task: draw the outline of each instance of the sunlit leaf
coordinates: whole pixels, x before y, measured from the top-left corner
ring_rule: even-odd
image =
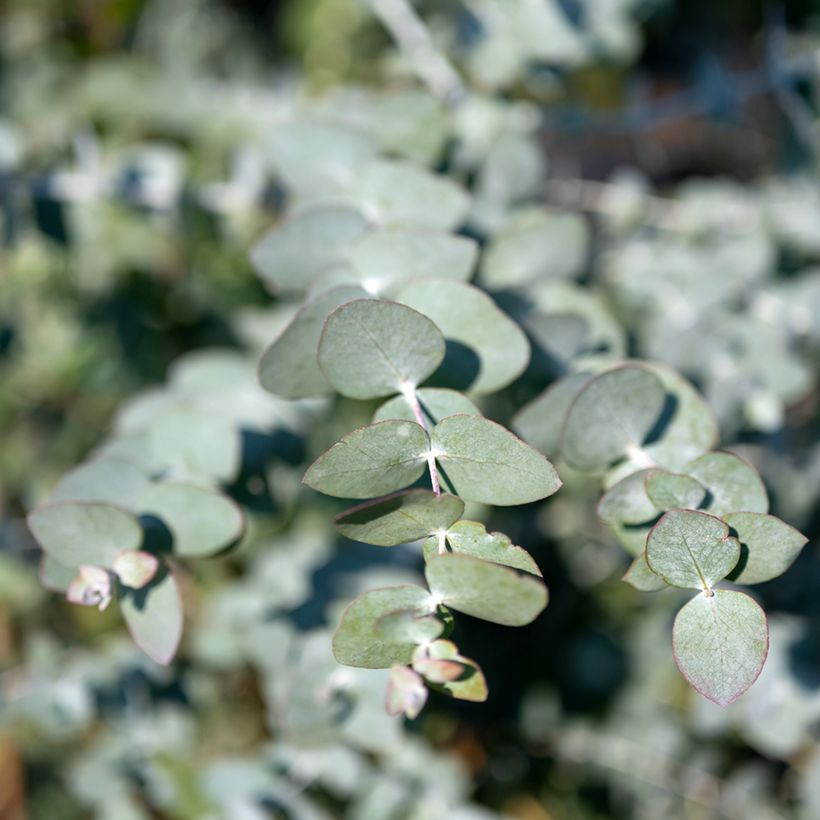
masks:
[[[409,664],[416,645],[415,641],[395,641],[377,634],[376,626],[380,619],[392,612],[407,610],[415,610],[419,616],[433,613],[433,603],[429,593],[421,587],[405,585],[367,591],[354,600],[346,609],[333,638],[333,653],[339,663],[351,666],[371,668],[388,668],[396,664]]]
[[[562,435],[561,451],[567,462],[578,469],[595,472],[604,470],[614,462],[642,445],[660,417],[666,400],[666,391],[658,378],[646,369],[632,365],[615,368],[596,377],[580,391],[569,409]]]
[[[388,420],[352,431],[318,458],[308,469],[302,481],[314,489],[329,495],[346,498],[370,498],[403,489],[417,480],[425,472],[429,442],[427,434],[417,423],[397,420]]]
[[[490,393],[499,390],[517,378],[527,366],[530,356],[529,342],[520,327],[498,308],[490,297],[478,289],[468,284],[447,279],[424,278],[411,281],[401,287],[395,296],[398,301],[411,307],[433,320],[449,342],[461,345],[475,356],[475,373],[471,372],[466,353],[455,358],[449,351],[443,366],[445,376],[465,380],[460,386],[475,393]]]
[[[511,626],[519,626],[527,624],[534,620],[547,605],[547,590],[540,578],[527,573],[523,574],[507,567],[462,554],[446,553],[432,558],[426,563],[425,576],[436,599],[455,610],[491,622]]]
[[[743,593],[731,590],[718,589],[711,595],[700,593],[680,610],[673,625],[673,651],[676,662],[682,674],[695,689],[707,698],[720,705],[726,705],[735,700],[753,684],[762,669],[768,650],[768,630],[765,613],[756,602]]]
[[[499,505],[512,505],[528,503],[551,495],[559,489],[561,481],[551,463],[543,456],[498,424],[481,417],[466,415],[455,415],[444,419],[434,428],[431,435],[432,445],[444,479],[457,495],[467,500]]]
[[[318,362],[329,383],[343,395],[359,399],[377,398],[400,392],[408,386],[415,387],[435,371],[444,357],[445,345],[442,334],[432,321],[411,308],[393,302],[372,300],[357,300],[341,306],[331,313],[324,327],[318,349]]]
[[[729,536],[729,527],[720,519],[702,512],[687,510],[673,510],[666,513],[653,528],[647,540],[646,557],[649,567],[671,585],[686,588],[710,590],[716,582],[726,577],[737,564],[740,557],[740,545],[736,538]]]
[[[150,584],[138,590],[125,589],[120,600],[121,609],[129,630],[137,646],[156,662],[162,665],[168,665],[176,653],[182,635],[183,621],[182,603],[178,587],[172,571],[164,564]]]
[[[770,580],[784,573],[793,563],[808,540],[802,533],[774,516],[752,512],[735,512],[723,515],[723,519],[736,533],[741,545],[741,558],[736,568],[729,576],[731,580],[745,584],[755,584]]]
[[[42,505],[31,512],[28,517],[29,528],[43,549],[53,560],[66,567],[78,568],[81,564],[96,565],[110,568],[117,555],[123,550],[136,550],[142,545],[143,531],[134,515],[110,504],[91,502],[70,502],[66,501]]]
[[[336,518],[336,528],[344,537],[380,546],[393,546],[419,539],[438,531],[444,531],[464,513],[464,501],[449,494],[437,496],[430,490],[418,489],[405,491],[383,499],[363,504],[348,510]]]
[[[291,399],[319,395],[329,392],[331,388],[319,367],[316,357],[320,337],[327,317],[335,308],[352,300],[366,297],[365,291],[353,284],[330,289],[318,295],[303,306],[282,333],[263,353],[259,363],[259,381],[264,388],[272,393]]]
[[[747,512],[768,513],[768,496],[762,481],[756,470],[741,458],[731,453],[718,451],[705,454],[691,462],[685,471],[694,477],[709,491],[710,499],[706,509],[712,514],[720,516],[730,512]]]

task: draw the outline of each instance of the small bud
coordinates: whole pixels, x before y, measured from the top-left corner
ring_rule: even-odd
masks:
[[[405,714],[409,719],[415,719],[424,707],[428,696],[428,691],[421,677],[409,667],[396,665],[392,667],[386,693],[385,703],[388,714],[393,715]]]
[[[124,550],[118,554],[113,563],[112,568],[122,584],[135,589],[140,589],[150,582],[157,572],[158,568],[158,561],[156,557],[148,552],[132,550]]]
[[[111,573],[101,567],[93,565],[81,565],[78,573],[69,586],[67,592],[67,598],[70,602],[87,606],[97,606],[100,611],[105,610],[113,598],[113,586]]]

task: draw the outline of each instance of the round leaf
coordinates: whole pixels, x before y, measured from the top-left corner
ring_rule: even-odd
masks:
[[[735,700],[752,685],[760,673],[768,652],[768,629],[765,614],[758,604],[747,595],[733,590],[718,589],[712,595],[700,594],[687,603],[677,614],[673,627],[673,653],[679,669],[688,682],[705,697],[720,705],[726,705]]]
[[[79,466],[65,475],[56,486],[50,497],[50,501],[92,501],[113,503],[131,509],[143,488],[150,482],[145,472],[129,461],[107,458],[96,458]]]
[[[461,554],[447,553],[432,558],[426,565],[425,574],[429,585],[436,599],[455,610],[495,623],[512,626],[521,626],[532,622],[547,605],[547,591],[541,579],[529,574],[521,574],[510,568]]]
[[[648,370],[634,366],[622,366],[599,375],[580,391],[569,410],[562,435],[561,450],[568,463],[578,469],[593,472],[601,471],[643,443],[661,416],[666,400],[666,392],[660,380]]]
[[[718,451],[704,454],[690,463],[685,471],[695,478],[709,491],[710,501],[707,509],[714,515],[722,516],[727,513],[737,511],[764,513],[768,513],[768,496],[762,481],[756,470],[741,458],[731,453]]]
[[[316,353],[324,324],[329,314],[336,308],[354,299],[366,297],[365,291],[354,285],[333,288],[320,294],[303,306],[282,333],[263,353],[259,363],[259,380],[261,385],[270,392],[285,398],[294,399],[325,394],[330,388],[316,360]]]
[[[403,492],[349,509],[336,518],[336,528],[343,536],[359,541],[380,546],[392,546],[417,540],[438,531],[444,531],[464,513],[464,501],[446,493],[438,497],[431,490],[417,489]]]
[[[443,232],[394,228],[382,228],[367,232],[352,248],[350,260],[355,280],[362,282],[369,293],[381,293],[394,282],[421,276],[434,276],[467,281],[470,277],[478,255],[478,244],[472,239]]]
[[[706,495],[706,490],[698,481],[690,476],[658,470],[652,470],[645,474],[645,484],[647,496],[659,510],[684,509],[697,509],[703,501]]]
[[[139,511],[159,517],[170,531],[173,537],[173,551],[175,555],[194,557],[210,555],[237,541],[242,535],[244,528],[244,517],[240,508],[228,497],[217,491],[188,484],[173,482],[160,482],[147,487],[139,498]]]
[[[322,333],[318,351],[318,362],[329,383],[343,395],[358,399],[376,398],[400,392],[408,385],[416,386],[434,372],[444,358],[445,344],[442,334],[432,321],[411,308],[389,301],[357,300],[340,307],[330,314]]]
[[[156,574],[160,564],[156,556],[145,551],[125,550],[113,560],[112,569],[123,585],[137,589],[144,587]]]
[[[579,392],[593,377],[589,374],[582,373],[569,375],[551,384],[544,392],[527,404],[513,417],[512,428],[527,442],[550,458],[557,458],[559,454],[561,432],[569,409]]]
[[[793,563],[808,540],[802,533],[774,516],[751,512],[736,512],[724,515],[723,520],[734,529],[741,544],[741,557],[737,567],[730,575],[731,580],[746,584],[753,584],[768,581],[784,573]]]
[[[449,342],[455,342],[473,352],[477,358],[475,372],[462,375],[467,369],[464,359],[466,354],[451,346],[443,366],[443,372],[455,379],[463,378],[466,383],[456,385],[477,393],[490,393],[501,389],[517,378],[526,368],[530,358],[529,342],[520,327],[496,306],[492,299],[479,289],[462,282],[432,278],[425,278],[406,283],[396,294],[397,301],[412,307],[434,321]]]
[[[636,589],[643,592],[652,592],[662,590],[668,586],[664,580],[650,568],[646,560],[645,554],[643,553],[635,557],[622,579]]]
[[[645,481],[648,471],[639,471],[628,476],[614,485],[603,495],[598,504],[597,511],[600,518],[607,523],[615,523],[632,525],[641,524],[652,520],[658,515],[659,510],[647,496]]]
[[[307,470],[302,481],[312,488],[328,495],[347,498],[370,498],[399,490],[415,482],[426,469],[429,440],[424,428],[412,422],[392,420],[375,424],[352,431],[318,458]]]
[[[166,565],[161,567],[154,579],[149,585],[138,590],[126,590],[120,602],[122,612],[131,635],[138,647],[157,663],[163,665],[169,664],[175,655],[182,635],[183,621],[182,603],[175,577]]]
[[[727,576],[737,564],[740,556],[740,545],[736,539],[730,536],[728,526],[718,518],[701,512],[689,510],[673,510],[666,513],[652,529],[647,540],[646,556],[649,567],[671,585],[686,588],[710,590],[715,583]]]
[[[265,284],[273,292],[301,293],[305,291],[312,280],[326,269],[342,261],[351,245],[366,229],[367,221],[358,209],[345,206],[332,205],[313,208],[281,223],[263,237],[251,250],[251,261]]]
[[[414,641],[395,641],[387,637],[381,637],[376,630],[377,623],[386,615],[401,610],[415,610],[420,616],[432,613],[434,609],[430,594],[421,587],[406,585],[366,591],[358,597],[347,607],[333,638],[333,653],[338,662],[350,666],[369,668],[388,668],[395,664],[409,664],[416,645]]]
[[[514,505],[528,503],[551,495],[561,487],[561,481],[552,464],[542,455],[501,426],[482,417],[466,415],[456,415],[443,419],[433,430],[431,436],[433,448],[442,472],[442,480],[452,487],[455,494],[467,500],[497,505]]]
[[[41,506],[28,515],[28,526],[44,551],[55,561],[68,568],[78,568],[81,564],[95,565],[110,568],[117,555],[123,550],[137,550],[142,542],[143,533],[138,521],[132,514],[110,504],[91,502],[57,502]]]

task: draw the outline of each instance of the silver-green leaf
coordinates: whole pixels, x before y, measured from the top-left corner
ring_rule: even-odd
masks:
[[[707,508],[710,513],[720,516],[730,512],[747,512],[768,513],[768,496],[762,481],[756,470],[741,458],[729,452],[716,451],[704,454],[690,463],[685,472],[697,479],[710,493],[710,501]]]
[[[541,579],[528,573],[523,574],[507,567],[462,554],[446,553],[434,557],[426,564],[425,575],[436,600],[460,612],[495,623],[511,626],[521,626],[532,622],[547,605],[547,590]]]
[[[396,664],[409,664],[416,644],[413,640],[396,641],[376,631],[376,625],[384,616],[396,611],[413,610],[420,616],[432,613],[435,609],[429,592],[421,587],[405,585],[369,590],[358,597],[347,607],[333,638],[333,654],[338,662],[350,666],[369,668],[388,668]]]
[[[110,568],[118,554],[124,550],[138,550],[142,542],[143,532],[135,516],[125,510],[107,503],[66,501],[42,505],[31,512],[27,518],[30,530],[46,554],[64,567],[77,568],[82,564],[95,565]]]
[[[356,300],[337,308],[328,318],[321,336],[318,351],[318,362],[329,383],[343,395],[360,400],[387,396],[418,385],[436,370],[444,358],[445,342],[441,332],[431,320],[409,307],[392,302],[377,300]]]
[[[437,497],[431,490],[415,489],[397,493],[388,497],[356,506],[337,516],[335,523],[338,531],[347,538],[379,546],[392,546],[420,539],[438,531],[444,531],[460,518],[464,510],[464,501],[447,493]]]
[[[441,468],[443,481],[453,489],[454,493],[467,500],[502,506],[524,504],[547,497],[557,491],[562,483],[553,465],[542,455],[501,426],[482,417],[466,415],[456,415],[444,419],[434,428],[431,435],[433,450]]]
[[[735,700],[752,685],[760,673],[768,652],[768,628],[765,614],[758,604],[746,594],[733,590],[717,589],[712,595],[700,594],[687,603],[677,614],[673,627],[673,653],[679,669],[688,682],[705,697],[719,705],[727,705]]]
[[[737,564],[740,557],[740,545],[736,538],[730,536],[728,526],[720,519],[702,512],[689,510],[673,510],[666,513],[652,529],[647,540],[646,557],[649,567],[672,586],[710,591],[714,584],[727,576]]]
[[[429,448],[429,439],[423,428],[414,422],[389,420],[355,430],[345,436],[317,459],[307,470],[302,481],[312,488],[328,495],[346,498],[372,498],[402,489],[415,482],[425,470]]]
[[[666,392],[659,378],[648,370],[638,366],[628,365],[610,370],[592,379],[579,393],[570,407],[563,430],[560,451],[569,464],[577,469],[593,472],[603,471],[613,463],[641,446],[661,416],[666,400]]]
[[[741,558],[736,569],[729,575],[730,579],[738,583],[751,584],[761,583],[772,579],[784,573],[793,563],[808,540],[802,533],[774,516],[751,512],[736,512],[723,515],[723,520],[736,532],[741,545]]]

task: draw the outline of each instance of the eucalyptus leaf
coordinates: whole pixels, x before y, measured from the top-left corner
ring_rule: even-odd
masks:
[[[415,482],[425,471],[429,446],[428,434],[417,423],[398,420],[388,420],[352,431],[318,458],[306,471],[303,482],[314,489],[329,495],[346,498],[370,498],[399,490]]]
[[[336,518],[336,528],[345,537],[379,546],[392,546],[417,540],[438,531],[443,531],[460,518],[464,510],[464,501],[454,496],[446,494],[436,496],[431,490],[417,489],[404,491],[385,498],[359,505],[344,512]]]
[[[590,472],[602,471],[617,460],[643,444],[660,417],[666,400],[666,392],[658,377],[645,368],[629,365],[612,369],[592,379],[579,393],[570,407],[563,430],[561,445],[561,453],[571,466]]]
[[[581,272],[588,252],[589,230],[583,219],[577,214],[531,208],[516,214],[509,219],[492,239],[483,257],[481,269],[481,280],[490,290],[522,286],[541,278],[570,278]]]
[[[377,636],[383,639],[401,643],[411,642],[417,645],[425,645],[442,635],[445,630],[445,623],[434,614],[419,614],[417,609],[403,609],[389,612],[377,620],[374,626],[374,631]]]
[[[367,220],[357,208],[341,205],[327,205],[316,207],[293,216],[276,226],[261,238],[251,251],[250,258],[262,281],[274,293],[303,293],[317,276],[332,266],[344,261],[352,244],[367,228]]]
[[[705,697],[723,707],[734,701],[754,683],[761,671],[768,652],[768,628],[765,614],[758,604],[746,594],[732,590],[717,589],[712,595],[700,594],[687,603],[677,614],[673,627],[673,653],[679,669],[688,682]]]
[[[490,297],[478,289],[468,284],[447,279],[425,278],[407,282],[396,294],[396,300],[417,310],[434,321],[447,340],[457,343],[474,352],[478,359],[477,373],[463,387],[477,394],[496,392],[513,381],[525,370],[530,358],[529,342],[520,327],[498,308]],[[467,368],[460,362],[458,367],[448,368],[449,361],[445,358],[444,371],[452,370],[455,379]]]
[[[723,515],[723,519],[736,533],[741,545],[741,558],[737,567],[728,577],[735,582],[746,584],[753,584],[765,582],[781,575],[791,566],[808,540],[802,533],[774,516],[752,512],[735,512]]]
[[[561,487],[561,481],[552,464],[543,456],[501,426],[482,417],[466,415],[455,415],[443,419],[433,430],[431,436],[433,450],[442,469],[443,478],[456,494],[468,501],[475,501],[502,506],[528,503],[552,495]]]
[[[554,382],[542,393],[519,410],[513,418],[512,427],[524,440],[547,456],[554,459],[560,455],[560,437],[569,408],[583,387],[594,377],[586,372],[566,376]]]
[[[349,260],[353,276],[371,293],[382,293],[393,284],[422,276],[442,277],[465,281],[470,280],[478,255],[478,247],[475,240],[445,232],[419,229],[389,228],[376,228],[364,234],[352,247]]]
[[[139,494],[149,482],[146,472],[131,462],[119,459],[107,458],[97,458],[84,463],[65,475],[56,486],[49,497],[49,501],[92,501],[112,503],[129,509],[133,508]]]
[[[713,515],[722,516],[731,512],[747,512],[768,513],[768,495],[761,479],[756,470],[741,458],[731,453],[717,451],[708,453],[692,461],[687,467],[686,472],[698,480],[709,491],[709,502],[706,508]]]
[[[446,542],[453,553],[467,555],[541,576],[540,570],[531,555],[521,547],[513,545],[509,537],[499,532],[487,532],[485,525],[479,522],[460,520],[448,528],[445,535]],[[439,539],[433,536],[424,543],[424,557],[427,562],[439,553]]]
[[[242,535],[245,524],[243,512],[233,500],[217,491],[189,484],[168,481],[149,485],[140,495],[139,508],[142,513],[158,517],[169,529],[173,538],[173,554],[186,557],[200,557],[210,555],[236,542]]]
[[[445,417],[458,414],[466,414],[480,416],[481,412],[468,398],[458,391],[444,388],[429,388],[425,387],[416,391],[416,397],[425,423],[430,426],[434,426]],[[390,419],[403,419],[412,421],[416,419],[414,411],[407,397],[402,394],[390,399],[378,408],[373,418],[373,423]]]
[[[173,573],[167,565],[162,565],[157,575],[148,585],[138,590],[124,589],[120,601],[121,610],[130,633],[138,647],[159,665],[168,665],[175,655],[182,635],[183,623],[182,603],[177,583]]]
[[[381,225],[449,230],[457,228],[466,218],[470,200],[466,192],[457,184],[448,178],[436,175],[411,163],[402,161],[377,160],[366,163],[360,167],[353,182],[348,189],[347,196],[374,222]]]
[[[355,285],[345,285],[322,292],[303,306],[282,333],[263,353],[259,363],[259,380],[261,385],[270,392],[289,399],[294,399],[325,394],[331,389],[320,368],[316,358],[320,338],[326,319],[334,309],[347,302],[368,296],[363,289]]]
[[[462,554],[446,553],[431,558],[426,564],[425,573],[430,589],[437,600],[457,611],[495,623],[511,626],[521,626],[532,622],[547,605],[547,591],[541,579],[528,573],[522,574],[508,567]]]
[[[379,635],[376,630],[377,623],[387,614],[399,611],[414,610],[420,616],[432,613],[434,609],[430,593],[420,587],[405,585],[369,590],[358,597],[347,607],[333,638],[333,653],[338,662],[350,666],[370,668],[388,668],[396,664],[410,664],[416,642],[407,640],[395,641]]]
[[[597,511],[600,518],[607,523],[616,523],[633,525],[646,523],[659,515],[660,509],[649,499],[646,489],[645,480],[652,471],[644,470],[629,475],[608,489],[598,503]]]
[[[147,430],[149,452],[154,463],[169,468],[176,477],[203,477],[222,482],[232,481],[238,475],[241,459],[241,439],[240,432],[231,420],[214,413],[191,409],[180,408],[168,411],[153,421]]]
[[[689,510],[671,510],[664,515],[653,528],[647,540],[646,557],[649,567],[671,585],[686,588],[710,590],[716,582],[726,577],[737,564],[740,557],[740,545],[736,538],[729,536],[729,527],[720,519],[702,512]]]
[[[622,580],[629,584],[638,591],[645,592],[654,592],[667,588],[668,585],[664,579],[652,570],[646,560],[646,554],[642,553],[635,557],[623,577]]]
[[[445,343],[441,332],[429,318],[406,306],[392,302],[372,300],[356,300],[340,307],[331,313],[324,327],[318,349],[318,362],[329,383],[343,395],[358,399],[378,398],[400,392],[410,386],[415,387],[435,371],[445,356]]]
[[[76,568],[83,564],[94,565],[110,568],[118,554],[124,550],[138,550],[143,538],[142,529],[134,515],[122,509],[106,503],[65,501],[42,505],[31,512],[28,517],[28,526],[47,556],[65,567]]]
[[[706,496],[706,490],[697,480],[688,475],[672,473],[661,470],[652,470],[645,473],[645,480],[646,494],[652,502],[659,510],[682,509],[697,509],[703,502]]]

